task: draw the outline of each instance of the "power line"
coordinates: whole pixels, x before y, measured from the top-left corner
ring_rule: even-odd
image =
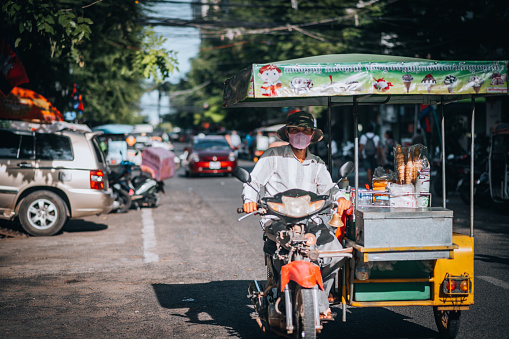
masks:
[[[171,0],[154,0],[150,2],[157,3],[162,3],[182,5],[185,4],[190,5],[195,7],[212,6],[217,6],[223,8],[259,8],[282,9],[292,9],[291,4],[285,5],[258,4],[246,4],[224,3],[215,4],[213,3],[204,3],[196,1],[187,2]],[[301,4],[298,9],[351,9],[353,6],[334,6],[315,4]]]

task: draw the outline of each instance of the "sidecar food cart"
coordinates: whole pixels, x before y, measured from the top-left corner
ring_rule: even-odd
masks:
[[[346,322],[346,307],[427,306],[432,307],[439,332],[445,337],[454,338],[458,331],[460,314],[474,303],[474,220],[473,177],[474,160],[471,156],[470,197],[470,233],[466,235],[453,232],[453,211],[446,209],[445,188],[445,138],[441,137],[443,206],[411,208],[399,207],[379,207],[362,205],[359,199],[355,199],[355,214],[347,222],[345,245],[353,248],[354,256],[340,272],[337,285],[334,291],[336,303],[342,305],[342,319]],[[507,61],[445,61],[376,55],[349,54],[345,55],[325,55],[270,63],[279,74],[279,81],[272,84],[264,83],[258,75],[260,68],[268,64],[254,64],[225,82],[223,107],[257,107],[328,106],[327,132],[331,136],[331,107],[352,105],[354,126],[358,126],[358,105],[415,104],[438,105],[441,109],[441,136],[445,133],[444,106],[449,103],[466,99],[471,99],[471,129],[474,136],[475,116],[475,98],[485,96],[508,95],[507,79],[508,67]],[[359,192],[359,131],[354,127],[355,157],[355,192]],[[474,154],[474,137],[471,141],[471,154]],[[329,144],[328,164],[332,164]]]

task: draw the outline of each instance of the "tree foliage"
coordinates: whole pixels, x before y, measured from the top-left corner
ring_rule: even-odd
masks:
[[[330,0],[296,1],[298,8],[293,8],[288,0],[257,1],[251,0],[230,0],[226,1],[213,1],[206,16],[200,19],[205,23],[200,26],[202,35],[201,51],[194,61],[185,81],[175,86],[175,90],[192,87],[205,82],[210,84],[200,92],[169,103],[179,112],[172,116],[174,120],[191,121],[184,116],[191,113],[178,107],[195,107],[193,123],[197,120],[212,122],[222,116],[222,124],[227,128],[249,130],[268,121],[284,120],[284,112],[278,109],[222,109],[223,81],[253,63],[263,63],[324,54],[354,53],[385,54],[446,60],[507,60],[509,56],[509,45],[506,38],[498,33],[504,32],[509,20],[509,10],[504,0],[452,0],[448,1],[430,0],[405,0],[339,1]],[[314,111],[319,116],[321,111]]]
[[[94,2],[84,5],[82,1],[74,0],[49,0],[42,2],[34,0],[8,0],[0,7],[3,20],[2,30],[7,31],[16,43],[16,47],[26,69],[30,82],[26,87],[34,90],[47,97],[62,111],[72,110],[70,97],[74,82],[78,84],[82,95],[85,109],[82,119],[89,123],[117,122],[130,123],[142,119],[137,116],[139,100],[144,91],[143,80],[149,78],[156,82],[161,82],[171,74],[176,66],[175,53],[159,47],[165,40],[156,36],[152,30],[139,25],[140,18],[144,15],[146,8],[136,1],[113,0]],[[150,0],[143,3],[150,4]]]
[[[278,109],[222,109],[223,81],[253,63],[267,63],[275,61],[324,54],[344,53],[349,51],[349,41],[356,38],[356,29],[353,25],[353,16],[346,12],[346,8],[355,8],[355,1],[339,1],[327,0],[309,1],[299,5],[298,11],[291,7],[291,2],[286,0],[256,1],[233,0],[227,2],[225,6],[211,6],[205,19],[222,23],[222,27],[202,28],[201,50],[192,63],[192,69],[188,75],[187,81],[189,88],[205,82],[210,84],[201,90],[198,97],[181,98],[179,103],[171,100],[170,104],[179,112],[170,116],[176,124],[178,119],[187,121],[184,116],[190,113],[185,110],[179,110],[180,105],[187,108],[192,101],[196,107],[207,107],[199,110],[201,120],[207,122],[222,121],[223,126],[247,131],[268,121],[279,122],[285,120],[285,113]],[[195,105],[198,100],[201,104]]]
[[[447,1],[435,0],[391,1],[385,0],[380,2],[382,10],[379,17],[372,20],[366,27],[368,31],[377,32],[378,43],[375,50],[376,53],[421,57],[439,60],[507,60],[509,53],[509,45],[506,38],[499,32],[504,32],[509,21],[509,8],[506,0],[451,0]],[[363,32],[366,37],[368,32]]]

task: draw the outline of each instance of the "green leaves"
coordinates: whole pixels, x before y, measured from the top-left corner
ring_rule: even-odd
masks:
[[[176,52],[166,50],[159,47],[166,42],[165,38],[156,36],[152,28],[150,27],[143,30],[143,41],[140,49],[136,51],[134,67],[136,71],[142,74],[147,79],[151,78],[156,83],[161,83],[172,74],[174,70],[178,70],[177,65]]]
[[[143,83],[145,77],[157,82],[163,82],[177,67],[176,53],[163,48],[164,40],[150,30],[144,31],[139,22],[148,1],[138,4],[134,1],[114,0],[95,2],[84,2],[80,0],[4,0],[0,6],[0,13],[4,19],[1,28],[9,32],[22,59],[30,80],[29,87],[51,99],[54,104],[63,112],[71,110],[70,95],[74,82],[79,84],[85,109],[82,122],[140,122],[138,102],[144,92]]]
[[[94,24],[91,19],[83,17],[77,12],[57,8],[58,1],[50,1],[46,3],[41,3],[38,1],[19,1],[7,0],[2,7],[2,15],[8,19],[11,34],[16,36],[16,47],[24,51],[30,50],[35,45],[40,46],[46,44],[46,50],[49,56],[53,58],[72,58],[76,63],[83,59],[78,46],[81,43],[90,38],[90,25]]]

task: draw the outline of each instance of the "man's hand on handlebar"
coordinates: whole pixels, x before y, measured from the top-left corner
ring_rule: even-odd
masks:
[[[337,200],[338,205],[337,209],[337,213],[341,215],[344,211],[348,210],[351,206],[351,202],[345,199],[345,198],[341,198]]]
[[[259,208],[258,207],[256,202],[248,202],[243,204],[243,209],[245,213],[250,213],[255,211]]]

